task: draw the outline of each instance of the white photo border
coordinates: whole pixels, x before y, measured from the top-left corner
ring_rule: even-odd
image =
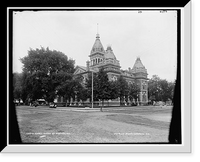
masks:
[[[181,105],[182,115],[182,144],[177,145],[175,144],[102,144],[43,144],[34,144],[28,145],[18,144],[12,145],[8,143],[8,131],[7,133],[7,145],[2,152],[86,152],[90,153],[95,152],[144,152],[142,153],[149,152],[159,153],[164,152],[182,152],[187,153],[191,152],[191,113],[192,109],[191,102],[191,64],[191,33],[191,2],[189,1],[184,7],[170,8],[163,7],[159,8],[154,8],[148,7],[148,9],[180,9],[181,11]],[[7,13],[8,14],[9,9],[20,9],[18,8],[13,8],[9,7],[11,8],[7,8]],[[131,8],[131,7],[127,9],[147,9],[145,8]],[[7,115],[8,113],[9,104],[7,100]],[[7,92],[9,92],[9,88],[7,85]],[[28,7],[25,9],[34,9]],[[7,69],[7,76],[9,76],[8,71]],[[9,16],[7,15],[7,23]],[[9,40],[7,43],[7,50],[8,48],[8,44]],[[9,54],[7,52],[7,60]],[[7,116],[7,124],[8,122],[8,114]],[[7,31],[7,38],[9,34]],[[9,95],[8,93],[7,98],[8,100]],[[116,8],[119,9],[125,9],[123,8]],[[98,7],[93,9],[99,9]],[[8,125],[6,129],[8,130]]]

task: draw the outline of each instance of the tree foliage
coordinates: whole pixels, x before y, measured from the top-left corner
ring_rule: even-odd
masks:
[[[28,56],[21,58],[21,61],[23,65],[23,72],[25,72],[25,71],[31,74],[35,73],[40,71],[47,75],[50,75],[54,73],[65,72],[69,73],[73,73],[74,71],[74,60],[70,59],[63,53],[59,51],[54,50],[50,50],[49,48],[44,49],[46,48],[41,47],[41,49],[36,48],[36,50],[30,49],[28,52]]]
[[[120,76],[117,81],[118,87],[119,94],[118,92],[120,99],[120,103],[121,105],[123,101],[124,103],[124,99],[127,101],[128,100],[129,88],[127,81],[122,77],[124,76]]]
[[[97,87],[98,91],[97,92],[97,98],[103,101],[103,100],[107,100],[110,99],[110,90],[109,88],[110,84],[107,74],[104,70],[105,69],[101,68],[98,73],[97,76],[97,84],[98,82]]]
[[[113,96],[112,96],[114,92],[115,87],[114,86],[114,82],[112,85],[108,78],[107,73],[103,70],[105,69],[101,68],[98,73],[93,73],[93,97],[94,101],[98,101],[100,100],[102,101],[107,100],[113,98]],[[88,96],[91,100],[92,88],[92,75],[91,72],[86,82],[86,87],[88,90]]]
[[[74,60],[70,59],[63,53],[59,51],[53,50],[49,50],[49,48],[44,49],[43,47],[40,49],[35,49],[37,50],[30,49],[28,52],[28,56],[21,58],[21,61],[23,65],[23,95],[22,93],[23,99],[30,100],[35,100],[40,98],[44,98],[45,100],[49,102],[53,101],[56,96],[56,88],[61,85],[65,82],[72,79],[72,75],[74,71]]]
[[[115,81],[109,81],[106,71],[105,72],[103,68],[101,69],[100,69],[98,73],[94,73],[93,76],[93,93],[94,101],[102,100],[101,101],[112,99],[120,98],[120,104],[123,104],[126,100],[127,102],[129,97],[130,98],[132,102],[134,98],[136,100],[139,89],[138,85],[134,83],[129,85],[125,79],[124,80],[123,76],[119,76],[119,78]],[[88,80],[87,78],[86,87],[88,90],[88,97],[92,98],[91,97],[91,88],[92,78],[90,74]]]
[[[21,73],[14,73],[13,76],[13,97],[19,101],[20,101],[21,98],[22,100],[22,87],[23,89],[22,81],[23,77]]]
[[[159,101],[163,101],[165,102],[169,100],[172,100],[173,98],[175,83],[173,82],[168,82],[168,81],[164,79],[160,79],[157,75],[153,75],[151,79],[149,80],[148,87],[149,98],[150,100]]]
[[[56,92],[57,90],[57,95],[62,96],[69,101],[70,101],[71,98],[73,98],[73,100],[77,99],[77,101],[83,100],[82,101],[88,100],[87,99],[87,92],[85,87],[81,84],[82,82],[82,78],[80,77],[72,77],[72,78],[63,82],[58,86],[57,85]],[[76,96],[77,98],[75,98]]]
[[[134,98],[135,102],[136,101],[139,93],[140,91],[140,89],[136,83],[132,84],[129,84],[129,97],[132,102]]]
[[[97,73],[92,73],[94,74],[90,73],[89,72],[88,77],[86,80],[86,84],[85,86],[87,90],[87,95],[91,102],[92,100],[92,95],[91,97],[92,91],[92,74],[93,76],[93,99],[94,101],[98,101],[98,82]]]
[[[110,81],[109,84],[109,92],[110,94],[109,99],[115,99],[119,97],[119,92],[120,94],[119,90],[119,86],[118,81]]]

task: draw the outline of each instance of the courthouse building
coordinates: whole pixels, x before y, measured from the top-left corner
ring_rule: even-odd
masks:
[[[134,65],[129,65],[134,67],[130,68],[126,70],[122,70],[120,64],[120,62],[116,57],[111,46],[107,46],[106,51],[104,48],[100,40],[100,38],[99,34],[96,34],[96,39],[92,48],[89,55],[89,61],[86,61],[86,66],[80,66],[78,65],[75,70],[74,75],[81,75],[83,76],[83,80],[85,83],[87,76],[88,78],[88,73],[90,73],[90,71],[97,72],[99,71],[99,68],[104,68],[104,69],[107,73],[109,80],[116,80],[121,76],[130,84],[134,83],[138,84],[140,88],[140,92],[138,94],[138,101],[142,104],[144,104],[148,102],[148,85],[147,70],[143,64],[142,63],[140,57],[136,58]]]

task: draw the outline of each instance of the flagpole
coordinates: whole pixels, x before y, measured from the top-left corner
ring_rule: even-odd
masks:
[[[93,107],[93,70],[92,72],[92,109]]]

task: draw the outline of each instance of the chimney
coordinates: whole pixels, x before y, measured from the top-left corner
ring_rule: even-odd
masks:
[[[86,61],[86,65],[87,71],[89,71],[89,67],[90,61]]]

